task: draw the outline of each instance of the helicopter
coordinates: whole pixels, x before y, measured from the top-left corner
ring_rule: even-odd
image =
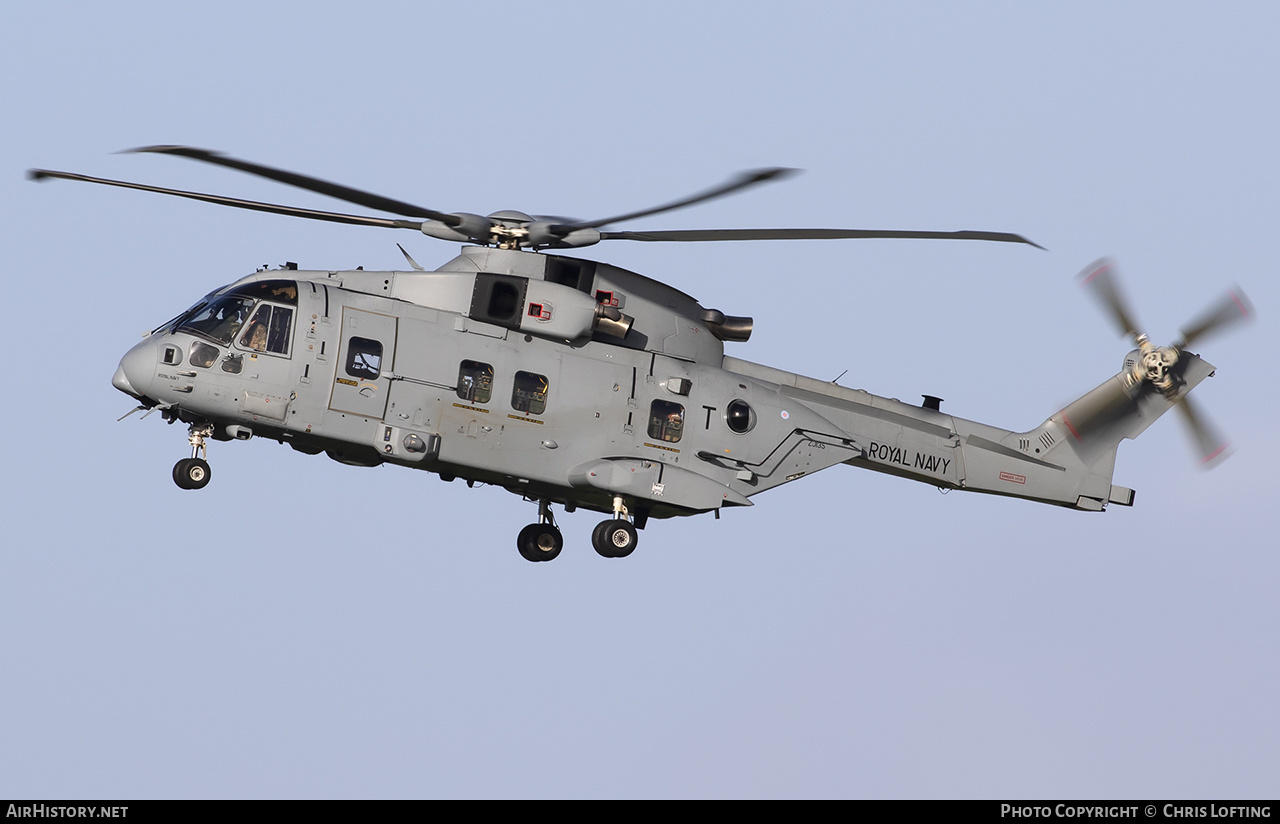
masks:
[[[792,169],[772,168],[741,173],[720,186],[662,205],[595,220],[536,216],[508,209],[490,214],[448,213],[203,149],[168,144],[129,151],[182,157],[231,169],[394,215],[390,218],[321,211],[43,169],[29,170],[33,180],[63,179],[134,189],[257,211],[346,224],[409,230],[464,245],[455,258],[428,272],[400,246],[409,269],[384,271],[263,268],[209,293],[126,351],[111,382],[147,415],[186,424],[190,454],[173,465],[172,478],[182,490],[203,489],[211,480],[208,443],[267,437],[301,452],[364,468],[385,464],[428,470],[446,480],[497,485],[537,505],[538,519],[518,532],[516,549],[530,562],[557,558],[565,544],[551,507],[604,513],[592,536],[592,547],[606,559],[630,556],[647,521],[753,506],[755,495],[842,463],[939,487],[1020,498],[1082,511],[1134,505],[1135,491],[1112,483],[1117,447],[1175,407],[1182,412],[1204,464],[1222,459],[1225,443],[1187,395],[1216,369],[1189,349],[1191,345],[1252,315],[1242,291],[1230,291],[1164,348],[1141,332],[1109,259],[1088,266],[1080,277],[1133,346],[1119,372],[1025,433],[947,415],[934,395],[916,406],[727,355],[724,344],[748,341],[754,320],[709,308],[670,285],[612,265],[558,252],[608,241],[671,242],[884,238],[969,240],[1041,246],[1011,232],[830,229],[609,230],[616,223],[681,209],[788,176]]]

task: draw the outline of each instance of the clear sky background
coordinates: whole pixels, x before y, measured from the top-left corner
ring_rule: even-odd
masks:
[[[660,3],[542,3],[41,3],[7,7],[0,33],[6,382],[0,429],[5,536],[0,554],[0,798],[447,797],[884,797],[1275,798],[1280,772],[1277,591],[1275,374],[1264,354],[1277,314],[1279,8],[1273,3]],[[654,205],[717,183],[738,169],[784,164],[806,173],[733,198],[619,228],[837,227],[1016,231],[1048,247],[893,241],[601,245],[578,253],[661,278],[728,313],[755,316],[756,335],[731,354],[910,402],[932,393],[955,415],[1024,431],[1117,371],[1128,347],[1073,279],[1094,258],[1115,255],[1141,322],[1161,343],[1233,282],[1252,296],[1259,322],[1198,347],[1219,372],[1194,394],[1237,447],[1222,468],[1201,473],[1173,415],[1121,448],[1115,482],[1137,489],[1136,507],[1093,514],[937,489],[842,466],[756,498],[754,508],[648,525],[632,558],[606,561],[589,547],[595,513],[561,516],[567,548],[555,563],[528,564],[513,539],[537,511],[511,494],[398,468],[355,469],[264,441],[210,446],[214,482],[199,494],[176,488],[169,469],[188,452],[184,428],[137,416],[109,380],[132,343],[218,285],[287,260],[308,268],[404,268],[396,241],[428,267],[452,258],[457,246],[404,232],[327,225],[82,184],[26,182],[26,168],[44,167],[325,209],[358,208],[181,158],[113,153],[159,142],[203,146],[449,211],[520,210],[591,218]]]

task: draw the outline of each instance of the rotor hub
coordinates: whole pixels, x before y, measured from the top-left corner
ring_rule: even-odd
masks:
[[[1135,378],[1147,381],[1167,396],[1176,392],[1177,386],[1172,369],[1178,362],[1180,353],[1174,347],[1157,347],[1149,343],[1143,336],[1141,357],[1135,367]]]

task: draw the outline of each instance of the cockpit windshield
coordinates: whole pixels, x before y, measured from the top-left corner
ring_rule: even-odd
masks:
[[[246,322],[255,303],[262,298],[295,306],[297,301],[297,283],[292,281],[266,280],[247,283],[228,289],[224,295],[211,294],[182,314],[154,331],[180,331],[195,334],[224,345],[229,345]],[[287,338],[292,311],[285,310],[286,314],[274,319],[267,318],[274,336]],[[278,341],[267,351],[282,352],[288,345]]]
[[[229,344],[246,320],[254,304],[253,299],[234,295],[226,295],[215,299],[197,310],[181,321],[176,330],[203,336],[224,345]]]

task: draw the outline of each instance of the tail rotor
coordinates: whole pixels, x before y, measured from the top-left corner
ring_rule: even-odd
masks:
[[[1062,411],[1062,420],[1079,443],[1087,443],[1092,436],[1126,415],[1148,395],[1158,393],[1178,408],[1203,466],[1217,465],[1229,452],[1227,441],[1188,395],[1190,388],[1183,376],[1190,363],[1199,359],[1187,347],[1251,318],[1253,310],[1246,296],[1238,289],[1229,290],[1182,330],[1181,340],[1169,346],[1156,346],[1142,330],[1121,289],[1114,261],[1103,257],[1081,272],[1081,282],[1094,296],[1119,330],[1137,346],[1136,357],[1126,361],[1126,371]]]

